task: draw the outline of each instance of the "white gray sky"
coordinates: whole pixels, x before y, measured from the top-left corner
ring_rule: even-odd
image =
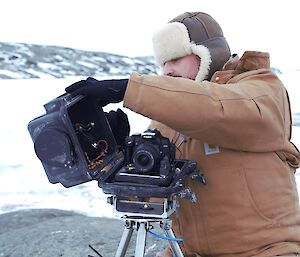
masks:
[[[105,1],[97,0],[1,0],[0,31],[0,41],[19,42],[68,46],[82,49],[111,52],[124,55],[135,56],[152,55],[151,36],[156,29],[177,15],[187,11],[201,11],[209,13],[219,22],[230,45],[232,51],[240,55],[246,50],[252,50],[267,51],[271,53],[271,65],[283,68],[300,68],[299,53],[300,39],[299,34],[300,16],[298,12],[299,8],[298,0],[274,1],[253,0],[249,1],[227,0],[159,0],[146,1],[140,0],[109,0]]]

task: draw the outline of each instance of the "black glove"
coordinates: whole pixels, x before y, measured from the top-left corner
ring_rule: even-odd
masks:
[[[77,95],[84,95],[93,97],[99,100],[102,107],[110,103],[117,103],[123,100],[127,85],[129,79],[111,80],[105,80],[99,81],[93,78],[89,77],[85,80],[81,80],[65,88],[66,92],[71,94],[73,97]]]
[[[110,111],[109,113],[105,113],[105,115],[109,123],[116,141],[119,146],[120,146],[120,150],[124,149],[125,138],[129,135],[130,130],[130,126],[127,115],[120,109],[117,109],[117,111]]]

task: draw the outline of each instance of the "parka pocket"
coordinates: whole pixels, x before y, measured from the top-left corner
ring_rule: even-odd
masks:
[[[273,224],[278,222],[283,217],[296,211],[298,207],[298,197],[296,184],[294,176],[290,169],[284,169],[280,168],[272,169],[268,168],[264,169],[253,168],[253,169],[247,168],[249,169],[244,169],[244,180],[246,189],[252,206],[258,215],[265,220]]]

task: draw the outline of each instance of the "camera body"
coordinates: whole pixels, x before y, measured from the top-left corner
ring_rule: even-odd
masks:
[[[132,167],[128,168],[128,172],[138,174],[167,176],[169,172],[171,164],[175,161],[175,146],[171,144],[168,138],[162,136],[160,132],[156,129],[153,130],[149,129],[144,132],[140,134],[137,134],[127,137],[125,143],[125,164],[126,164]]]
[[[29,122],[28,129],[33,141],[35,153],[41,162],[47,175],[48,179],[51,183],[60,183],[66,187],[70,187],[93,180],[100,180],[104,173],[114,165],[123,161],[123,157],[118,153],[118,148],[108,122],[102,109],[93,98],[81,96],[72,97],[70,94],[64,94],[45,104],[46,114],[36,118]]]
[[[116,181],[131,182],[160,185],[165,185],[170,182],[170,180],[174,174],[174,163],[176,150],[175,145],[170,142],[168,138],[162,136],[160,132],[156,129],[149,129],[144,132],[127,137],[125,141],[125,165],[116,175]]]

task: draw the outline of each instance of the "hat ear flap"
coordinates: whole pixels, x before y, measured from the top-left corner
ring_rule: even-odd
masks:
[[[191,45],[192,53],[193,53],[199,57],[200,57],[200,65],[199,70],[195,79],[195,81],[200,82],[206,79],[208,76],[210,69],[210,65],[212,61],[210,52],[208,48],[202,45],[197,45],[193,43],[191,43]]]

